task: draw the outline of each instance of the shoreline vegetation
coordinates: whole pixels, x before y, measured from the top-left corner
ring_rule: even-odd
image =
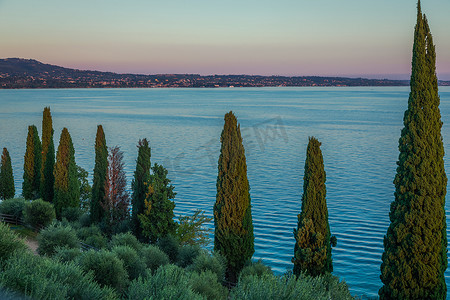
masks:
[[[93,71],[72,69],[43,63],[33,59],[8,58],[0,60],[0,89],[83,88],[222,88],[245,87],[348,87],[371,86],[409,86],[409,80],[376,79],[321,76],[279,76],[273,75],[269,76],[255,75],[210,75],[188,74],[156,74],[152,75],[134,74],[121,74],[110,72]],[[450,81],[437,81],[440,86],[450,86]]]

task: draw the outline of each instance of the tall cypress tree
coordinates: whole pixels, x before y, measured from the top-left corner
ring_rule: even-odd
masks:
[[[92,195],[90,207],[90,213],[91,219],[93,223],[97,223],[101,221],[104,217],[105,211],[101,205],[105,197],[105,184],[107,176],[108,164],[108,148],[107,150],[105,135],[103,130],[102,125],[98,125],[95,143],[95,164],[94,168],[93,177]]]
[[[56,157],[56,162],[54,170],[55,181],[54,186],[54,205],[57,218],[61,218],[62,210],[67,207],[79,207],[80,203],[80,189],[78,179],[77,167],[75,163],[75,151],[72,142],[72,140],[67,128],[63,128],[60,139],[60,141]]]
[[[293,261],[294,265],[293,273],[297,276],[304,272],[312,276],[316,276],[333,272],[331,251],[331,247],[336,241],[335,237],[331,237],[326,199],[326,174],[324,168],[322,153],[320,147],[321,143],[315,137],[310,137],[307,149],[303,182],[303,194],[302,199],[301,212],[298,216],[298,223],[297,230],[294,229],[295,244]]]
[[[54,145],[53,136],[54,131],[52,127],[52,119],[50,109],[50,107],[45,107],[43,112],[42,131],[42,163],[40,181],[41,179],[41,195],[44,201],[53,202],[54,192],[54,182],[55,180],[54,175],[55,153]]]
[[[24,159],[24,169],[22,189],[22,194],[25,199],[36,199],[40,197],[40,183],[42,151],[41,143],[39,137],[37,129],[35,125],[28,126],[28,133],[26,145],[26,151]]]
[[[394,180],[395,188],[395,198],[390,207],[390,225],[384,240],[385,251],[382,256],[381,279],[384,285],[379,291],[380,299],[445,299],[447,289],[444,278],[444,272],[447,267],[447,255],[446,218],[444,210],[447,180],[443,161],[444,151],[441,133],[442,124],[440,115],[437,79],[435,71],[435,48],[426,17],[422,14],[419,0],[418,4],[417,23],[415,27],[409,100],[404,116],[404,124],[399,141],[399,155],[397,173]]]
[[[0,174],[0,199],[4,199],[2,200],[13,198],[15,194],[15,190],[13,174],[11,159],[7,148],[3,148],[1,159]]]
[[[225,121],[223,130],[221,136],[221,147],[218,165],[217,188],[216,201],[214,207],[214,221],[215,227],[214,250],[219,252],[227,259],[227,280],[234,284],[237,280],[237,276],[240,271],[248,260],[250,260],[254,252],[254,239],[251,209],[250,189],[247,177],[247,170],[245,152],[240,131],[240,127],[234,114],[231,111],[225,115]]]
[[[140,225],[139,215],[144,213],[145,207],[145,202],[146,196],[148,189],[148,184],[150,177],[150,170],[151,164],[150,160],[151,154],[151,150],[149,146],[148,140],[144,138],[143,140],[139,140],[138,146],[138,156],[136,162],[136,169],[134,173],[134,178],[132,182],[132,213],[133,231],[136,236],[140,239],[144,239],[142,233],[142,229]]]

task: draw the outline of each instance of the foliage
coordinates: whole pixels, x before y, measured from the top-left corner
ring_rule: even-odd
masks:
[[[82,268],[86,272],[91,271],[97,283],[104,287],[106,286],[114,288],[117,292],[122,293],[128,284],[128,276],[123,263],[114,252],[103,250],[98,251],[90,250],[81,255],[79,262]]]
[[[148,141],[144,138],[143,140],[139,140],[138,146],[138,156],[136,162],[136,169],[134,173],[134,178],[132,182],[132,213],[133,231],[136,236],[140,239],[142,239],[142,232],[141,223],[138,216],[144,213],[145,207],[145,201],[148,190],[147,184],[150,178],[150,174],[151,162],[150,164],[151,150]]]
[[[92,274],[88,274],[82,271],[80,267],[72,263],[63,263],[43,257],[35,256],[30,254],[14,255],[7,263],[2,273],[0,273],[0,285],[7,288],[8,290],[18,292],[33,299],[104,299],[112,300],[118,298],[114,291],[108,288],[101,288],[93,279]]]
[[[30,224],[33,228],[38,229],[48,226],[55,218],[55,212],[54,208],[52,204],[42,200],[43,199],[36,199],[26,204],[25,208],[23,212],[24,218],[25,223]]]
[[[22,194],[25,199],[30,199],[34,200],[40,197],[40,180],[42,160],[42,148],[40,140],[37,129],[35,125],[28,126],[28,133],[26,145],[26,152],[24,158],[24,169],[22,189]]]
[[[55,254],[57,247],[72,248],[76,249],[80,247],[78,239],[74,230],[69,226],[54,225],[46,228],[41,231],[37,238],[38,242],[38,246],[37,251],[40,255],[44,255],[51,256]]]
[[[56,215],[59,220],[61,217],[62,209],[68,207],[80,207],[80,185],[79,187],[77,168],[75,162],[75,152],[70,135],[67,128],[63,128],[60,139],[60,143],[58,149],[56,157],[56,162],[54,170],[55,181],[54,190],[54,203]]]
[[[3,148],[3,151],[1,156],[0,177],[0,199],[4,199],[2,200],[13,198],[15,194],[15,188],[14,183],[13,172],[11,163],[11,159],[7,148]]]
[[[80,188],[80,198],[81,210],[85,212],[89,210],[92,190],[91,186],[89,184],[88,177],[88,173],[86,170],[79,166],[77,166],[77,177]]]
[[[194,259],[192,264],[187,267],[187,270],[194,271],[199,273],[207,271],[210,271],[215,274],[220,282],[224,282],[225,278],[225,274],[226,262],[225,258],[218,253],[213,253],[213,256],[206,253],[202,253]]]
[[[53,259],[55,259],[61,262],[73,262],[82,255],[81,249],[79,248],[78,248],[57,247],[54,250]]]
[[[61,216],[62,219],[66,219],[69,222],[77,222],[80,218],[82,216],[83,212],[80,207],[66,207],[62,209]]]
[[[194,259],[201,253],[201,249],[199,246],[195,245],[187,245],[179,248],[178,254],[177,257],[177,265],[184,268],[193,263]]]
[[[151,275],[146,278],[140,278],[132,282],[128,290],[128,299],[175,299],[194,300],[205,299],[193,291],[190,285],[190,281],[188,275],[183,269],[173,265],[167,265],[159,268],[154,275]]]
[[[102,209],[105,211],[102,213],[106,227],[111,229],[117,226],[119,223],[128,218],[129,214],[129,196],[126,190],[126,176],[123,169],[124,165],[122,161],[123,157],[123,153],[118,146],[110,148],[110,153],[108,159],[108,165],[105,184],[103,192],[104,196],[101,203]]]
[[[247,177],[247,169],[245,155],[240,128],[234,115],[231,111],[225,115],[225,122],[221,137],[221,147],[218,165],[217,187],[216,202],[214,206],[214,221],[215,227],[214,250],[219,252],[227,259],[227,280],[234,283],[237,279],[237,275],[244,266],[246,262],[250,260],[254,252],[254,240],[249,189],[250,189]]]
[[[93,173],[93,177],[92,196],[90,206],[90,211],[91,219],[94,224],[99,222],[103,219],[104,211],[101,205],[102,202],[105,197],[105,185],[107,173],[108,165],[108,152],[106,144],[106,141],[102,125],[98,125],[97,130],[95,144],[95,164]]]
[[[41,196],[44,201],[53,202],[54,192],[54,184],[55,180],[54,173],[55,155],[55,151],[53,137],[54,131],[52,125],[52,119],[50,109],[50,107],[45,107],[43,112],[42,131],[42,162],[40,180],[41,180],[40,187],[40,192]]]
[[[404,124],[399,141],[399,155],[397,173],[394,180],[395,188],[395,198],[390,207],[390,225],[384,240],[385,251],[382,256],[381,279],[384,285],[379,291],[380,299],[446,299],[447,289],[444,277],[444,273],[447,267],[447,247],[445,201],[447,178],[444,168],[444,150],[441,133],[442,123],[439,108],[440,103],[435,66],[436,58],[435,48],[426,17],[422,14],[419,1],[414,38],[411,81],[411,91],[409,95],[408,107],[404,115]]]
[[[169,235],[159,239],[157,244],[160,249],[165,253],[167,254],[171,263],[175,263],[176,262],[179,251],[179,246],[180,248],[179,241],[173,236]]]
[[[207,227],[205,227],[205,224],[211,222],[213,218],[206,217],[203,210],[197,209],[192,216],[179,216],[179,224],[176,229],[176,235],[179,240],[181,245],[197,245],[203,247],[207,246],[210,241],[209,234],[210,236],[211,230]]]
[[[217,300],[221,299],[225,300],[227,297],[228,291],[226,287],[222,286],[217,277],[217,275],[209,270],[200,273],[192,272],[190,278],[190,284],[193,291],[205,297],[209,300]]]
[[[273,275],[273,273],[270,267],[263,264],[262,260],[259,260],[255,263],[253,262],[247,266],[245,266],[242,270],[239,275],[239,279],[240,278],[247,276],[254,276],[261,277],[267,275]]]
[[[124,267],[128,274],[129,279],[132,280],[145,275],[145,265],[142,258],[138,256],[137,252],[133,249],[128,246],[117,246],[112,249],[112,252],[116,254],[119,259],[123,261]]]
[[[141,249],[143,245],[139,242],[133,234],[129,233],[118,233],[120,234],[113,235],[110,242],[110,247],[112,248],[116,246],[128,246],[135,250],[139,252]]]
[[[12,215],[17,218],[23,218],[23,211],[28,201],[22,198],[10,198],[12,199],[7,199],[0,202],[0,213],[5,214]]]
[[[139,252],[140,257],[142,257],[143,261],[147,268],[148,268],[153,271],[157,270],[160,266],[164,265],[169,264],[169,258],[166,253],[165,253],[160,249],[156,246],[152,245],[147,245],[142,248]]]
[[[24,251],[28,249],[22,239],[9,228],[9,226],[1,222],[0,223],[0,265],[10,257],[17,251]]]
[[[107,239],[103,236],[101,231],[100,228],[94,225],[89,226],[91,227],[83,227],[77,230],[77,235],[80,240],[85,243],[98,249],[106,248],[107,244]]]

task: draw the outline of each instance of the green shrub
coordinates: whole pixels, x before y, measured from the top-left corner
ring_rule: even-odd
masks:
[[[128,246],[139,252],[141,249],[143,245],[138,241],[134,235],[128,232],[129,233],[121,233],[113,235],[110,242],[110,248],[112,248],[116,246]]]
[[[160,249],[167,254],[171,263],[175,263],[176,262],[179,250],[179,243],[178,239],[173,236],[169,235],[159,239],[157,244]]]
[[[89,214],[85,213],[80,216],[79,221],[81,227],[88,227],[90,226],[92,222],[91,223],[91,218]]]
[[[182,247],[181,247],[178,252],[177,261],[177,265],[183,268],[184,268],[193,263],[193,260],[200,254],[201,250],[199,246],[193,245],[187,245]]]
[[[190,282],[191,287],[193,291],[205,297],[209,300],[216,300],[227,299],[228,293],[228,289],[221,284],[218,280],[217,275],[209,270],[201,273],[193,272],[191,273]]]
[[[209,255],[208,253],[202,253],[196,257],[191,265],[186,268],[190,271],[195,271],[201,273],[209,270],[217,276],[218,280],[222,283],[225,278],[225,260],[222,256],[217,253],[213,253],[213,255]]]
[[[53,225],[43,229],[37,238],[38,242],[38,246],[37,251],[40,255],[44,255],[51,256],[55,254],[57,247],[68,248],[79,248],[80,246],[76,233],[70,226]]]
[[[86,272],[92,271],[95,281],[102,286],[106,286],[114,288],[117,292],[122,293],[125,289],[128,283],[128,276],[123,263],[117,256],[116,254],[109,251],[103,250],[97,251],[89,250],[80,257],[79,262],[83,270]]]
[[[240,277],[251,276],[256,276],[261,277],[267,274],[269,275],[273,275],[273,273],[270,267],[263,264],[261,260],[260,260],[255,263],[256,262],[253,262],[249,265],[243,268],[239,275]]]
[[[140,258],[135,250],[128,246],[115,246],[112,250],[123,263],[126,270],[128,274],[129,280],[133,280],[145,274],[145,266],[142,259]]]
[[[53,205],[48,202],[41,200],[43,199],[38,199],[31,202],[27,203],[23,212],[24,218],[25,223],[26,223],[37,229],[39,229],[48,226],[55,218],[55,211]]]
[[[19,236],[10,229],[9,226],[1,222],[0,223],[0,265],[12,255],[17,251],[25,251],[28,249],[23,240],[19,238]]]
[[[169,264],[169,259],[167,255],[160,249],[156,246],[152,245],[147,245],[149,246],[144,246],[139,253],[142,258],[144,263],[146,267],[153,271],[157,270],[159,267],[164,265]]]
[[[73,262],[82,255],[82,253],[80,249],[76,248],[65,248],[57,247],[53,256],[53,258],[62,262]]]
[[[102,288],[93,280],[92,274],[88,274],[83,272],[80,267],[72,263],[63,263],[46,258],[37,256],[30,254],[23,254],[21,255],[15,255],[8,260],[2,273],[0,273],[0,285],[10,291],[16,292],[34,299],[115,299],[119,299],[112,289]]]
[[[5,214],[12,215],[16,217],[17,218],[22,219],[23,217],[23,211],[25,207],[25,206],[29,201],[26,200],[22,198],[15,198],[11,199],[3,200],[0,204],[0,213]]]
[[[66,207],[62,209],[61,217],[64,218],[70,222],[78,222],[80,218],[83,214],[83,211],[78,207]]]
[[[151,275],[145,278],[140,278],[131,282],[128,292],[128,299],[179,299],[192,300],[203,299],[205,298],[191,290],[189,277],[184,270],[174,265],[166,265],[159,268],[154,275]]]
[[[99,227],[94,225],[93,225],[89,227],[83,227],[77,230],[77,235],[82,242],[98,249],[106,248],[107,244],[107,239],[103,236],[101,231]]]

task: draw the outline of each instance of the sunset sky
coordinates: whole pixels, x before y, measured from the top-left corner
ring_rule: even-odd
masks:
[[[416,0],[346,0],[342,1],[330,0],[229,0],[225,1],[209,0],[158,0],[79,0],[75,1],[55,0],[0,0],[0,58],[14,57],[31,58],[44,62],[73,68],[148,74],[163,73],[232,74],[362,76],[366,77],[409,78],[413,32],[416,17]],[[424,0],[421,6],[427,15],[437,48],[437,67],[439,79],[450,79],[450,0]]]

